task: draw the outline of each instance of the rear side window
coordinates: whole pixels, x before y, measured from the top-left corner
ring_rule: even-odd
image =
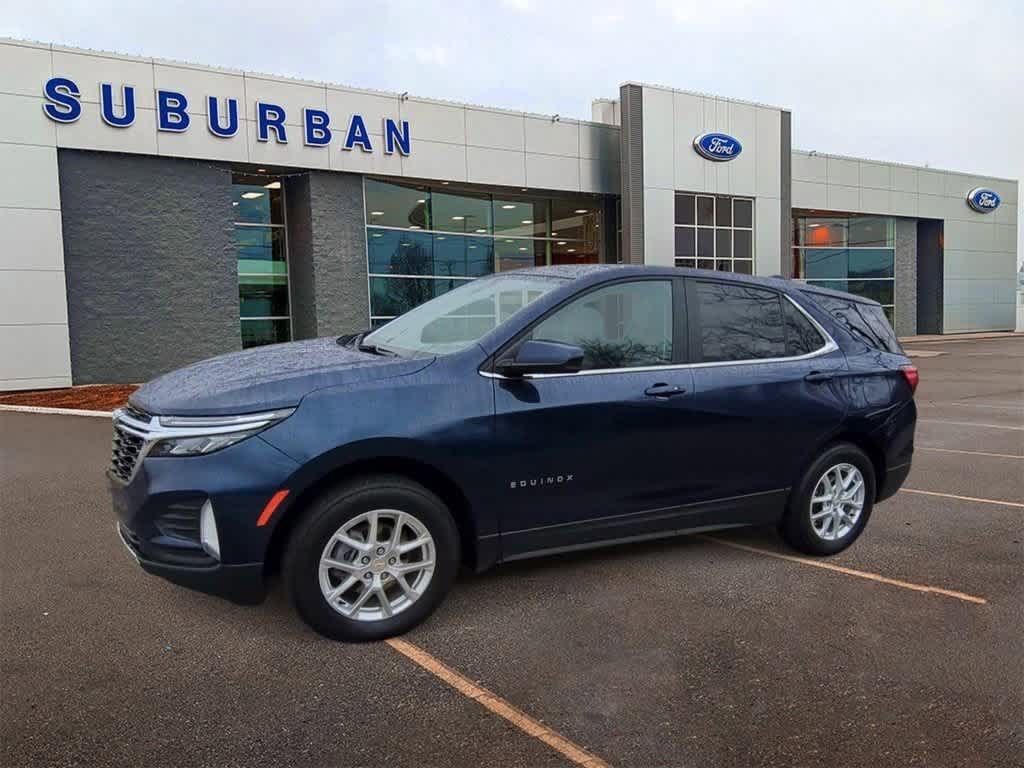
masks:
[[[786,338],[786,350],[787,356],[800,356],[809,354],[823,347],[825,343],[824,339],[808,318],[788,299],[782,299]]]
[[[701,331],[701,355],[704,362],[736,361],[787,357],[786,335],[780,296],[773,291],[739,285],[696,281],[695,288]]]
[[[673,361],[673,308],[672,285],[670,281],[648,280],[615,284],[592,291],[560,308],[535,326],[530,335],[530,339],[563,342],[581,347],[584,352],[583,369],[608,369],[664,365]]]
[[[876,349],[896,354],[904,354],[891,325],[885,315],[882,307],[843,298],[808,292],[834,319],[855,337]]]

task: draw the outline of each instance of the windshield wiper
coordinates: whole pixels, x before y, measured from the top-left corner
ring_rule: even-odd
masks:
[[[383,356],[396,357],[397,355],[394,351],[376,345],[360,343],[356,346],[360,351]]]

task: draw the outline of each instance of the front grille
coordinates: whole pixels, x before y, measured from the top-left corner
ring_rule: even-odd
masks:
[[[146,449],[146,436],[151,424],[151,417],[136,409],[129,407],[116,411],[114,415],[112,448],[110,472],[122,482],[126,483],[131,480]]]

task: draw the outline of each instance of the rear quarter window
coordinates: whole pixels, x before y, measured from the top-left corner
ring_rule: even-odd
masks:
[[[903,350],[892,327],[889,323],[881,306],[863,303],[852,299],[847,299],[808,291],[804,293],[809,296],[855,337],[875,349],[896,354],[903,354]]]

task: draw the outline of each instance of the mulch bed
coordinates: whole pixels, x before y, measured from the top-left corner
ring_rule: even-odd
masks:
[[[4,394],[0,393],[0,404],[105,411],[109,411],[124,405],[130,395],[140,386],[135,384],[112,384],[110,385],[88,385],[61,389],[33,390]]]

